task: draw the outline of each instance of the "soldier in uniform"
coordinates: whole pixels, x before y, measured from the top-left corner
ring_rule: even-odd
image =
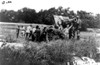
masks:
[[[35,41],[40,42],[40,39],[41,31],[38,25],[36,27],[35,33],[34,31],[35,35]]]
[[[42,31],[41,37],[41,41],[47,41],[47,37],[46,39],[47,33],[47,28],[45,26]]]
[[[53,39],[54,31],[53,26],[50,26],[47,30],[47,35],[46,33],[47,37],[46,35],[46,40],[49,41]]]
[[[79,17],[78,15],[76,19],[77,19],[77,39],[80,39],[80,35],[81,23],[82,22]]]
[[[17,38],[19,37],[20,27],[19,25],[16,30],[16,34]]]
[[[27,27],[26,32],[26,39],[29,39],[32,34],[32,25],[31,25]]]
[[[75,36],[78,40],[79,38],[80,27],[80,23],[81,21],[78,16],[74,19],[73,23],[73,27],[74,27],[73,32],[74,38]]]
[[[35,39],[35,35],[34,34],[36,30],[36,27],[33,27],[32,30],[32,41],[36,40]]]

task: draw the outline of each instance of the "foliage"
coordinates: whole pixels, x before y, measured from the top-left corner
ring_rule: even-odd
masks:
[[[57,40],[59,41],[55,41],[50,43],[51,45],[50,46],[46,46],[46,51],[50,58],[49,59],[49,64],[54,64],[55,65],[56,63],[60,64],[65,63],[69,61],[71,61],[71,57],[72,57],[71,53],[69,51],[69,47],[67,47],[71,45],[69,43],[65,44],[67,43],[63,43],[66,41]]]
[[[0,15],[0,21],[5,22],[17,22],[32,23],[45,24],[50,25],[54,24],[54,20],[53,15],[57,15],[68,16],[70,18],[72,18],[72,16],[78,16],[76,15],[80,16],[80,18],[82,21],[82,28],[81,26],[82,29],[80,30],[86,30],[87,27],[92,28],[96,27],[94,28],[100,27],[100,14],[95,15],[95,16],[91,14],[93,13],[84,11],[80,10],[82,11],[77,11],[77,13],[75,13],[72,9],[71,11],[69,7],[64,9],[64,8],[60,6],[60,7],[57,8],[57,9],[54,7],[51,8],[47,10],[41,10],[38,12],[35,11],[35,9],[32,9],[25,7],[17,11],[9,10],[1,10]]]
[[[72,11],[71,10],[69,14],[69,8],[63,9],[64,8],[60,6],[60,7],[57,8],[57,9],[53,7],[47,10],[42,10],[38,12],[35,11],[35,9],[32,9],[25,7],[21,9],[16,12],[12,10],[1,10],[0,15],[0,21],[5,22],[19,22],[32,23],[46,24],[49,25],[54,24],[53,14],[54,16],[54,14],[58,15],[69,16],[69,17],[73,15],[74,15],[76,14]]]
[[[96,43],[95,38],[89,37],[90,38],[86,38],[86,40],[82,41],[78,41],[73,44],[75,45],[74,48],[75,46],[74,51],[76,54],[76,55],[81,56],[85,56],[89,57],[94,58],[97,52],[97,48],[95,47],[97,47]]]
[[[82,29],[80,30],[86,30],[86,28],[95,28],[96,27],[96,23],[95,20],[96,20],[93,15],[89,12],[83,11],[77,11],[77,15],[79,16],[82,21],[82,28],[81,26]]]
[[[59,40],[53,41],[46,43],[42,43],[40,44],[27,42],[23,49],[15,50],[13,48],[13,50],[7,47],[3,48],[5,49],[0,49],[0,64],[3,65],[56,65],[68,62],[69,61],[73,61],[71,60],[74,55],[80,57],[85,56],[94,58],[96,53],[96,43],[94,39],[95,38],[91,39],[93,38],[88,38],[84,40]]]
[[[97,14],[95,17],[95,26],[98,28],[100,28],[100,14]]]
[[[9,34],[5,37],[5,41],[11,43],[18,41],[14,38],[14,36]]]
[[[0,64],[3,65],[23,65],[21,64],[25,62],[25,65],[27,65],[27,63],[25,61],[25,54],[22,53],[25,53],[20,50],[16,51],[17,50],[12,50],[11,48],[7,47],[3,49],[0,49]]]

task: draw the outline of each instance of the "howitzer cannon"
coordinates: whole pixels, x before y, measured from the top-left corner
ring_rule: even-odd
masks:
[[[72,32],[72,34],[71,35],[73,35],[73,37],[77,37],[78,38],[79,37],[79,32],[80,32],[81,24],[82,22],[81,19],[79,19],[79,17],[75,17],[71,19],[69,17],[65,17],[65,16],[52,15],[54,16],[55,23],[54,26],[58,26],[60,30],[61,29],[61,30],[64,30],[67,27],[67,25],[71,26],[69,30],[71,30],[71,32],[69,32],[69,34]],[[72,29],[72,30],[71,29]]]

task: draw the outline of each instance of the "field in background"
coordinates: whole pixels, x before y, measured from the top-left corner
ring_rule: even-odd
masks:
[[[15,40],[16,38],[16,29],[18,25],[23,26],[21,25],[26,26],[30,25],[31,24],[20,23],[6,23],[0,22],[0,39],[2,39],[8,36],[8,35],[12,35]],[[92,30],[94,31],[90,32],[81,32],[80,36],[82,37],[80,38],[85,38],[93,36],[93,38],[94,36],[99,43],[100,41],[100,29],[98,33],[97,29],[96,32],[93,28]],[[38,24],[32,24],[35,28],[36,25],[39,25],[42,29],[44,26],[48,26],[49,25]],[[18,38],[22,40],[24,38]]]

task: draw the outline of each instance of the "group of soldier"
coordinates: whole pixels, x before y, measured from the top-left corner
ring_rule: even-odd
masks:
[[[38,25],[35,27],[31,25],[30,25],[26,27],[24,26],[18,26],[17,30],[16,31],[17,34],[16,35],[17,39],[19,37],[24,37],[26,40],[39,41],[39,39],[41,31],[39,26]]]
[[[77,17],[74,17],[70,20],[62,22],[64,21],[62,21],[60,25],[58,25],[59,28],[63,30],[64,35],[65,35],[70,39],[74,39],[72,38],[76,39],[74,38],[79,39],[80,39],[80,35],[81,23],[82,22],[79,17],[80,16],[75,16]]]
[[[66,24],[65,25],[67,26],[63,27],[63,24],[62,26],[61,24],[62,28],[59,26],[54,25],[48,26],[46,26],[41,29],[42,28],[38,26],[40,25],[35,26],[35,27],[31,25],[27,26],[26,28],[23,26],[21,26],[21,28],[18,26],[17,31],[17,37],[18,39],[20,28],[21,30],[22,29],[21,33],[23,37],[24,35],[26,40],[36,41],[40,42],[41,41],[50,41],[54,36],[58,36],[58,38],[63,39],[66,37],[70,39],[77,37],[78,40],[79,38],[80,27],[78,26],[80,26],[78,22],[78,17],[75,18],[73,18],[73,20]]]

